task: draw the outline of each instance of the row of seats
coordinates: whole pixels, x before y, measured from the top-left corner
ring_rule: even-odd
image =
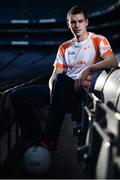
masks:
[[[119,168],[120,170],[120,163],[119,159],[120,153],[119,139],[120,133],[120,107],[119,109],[120,101],[120,89],[119,85],[120,77],[120,68],[109,71],[103,71],[98,78],[96,82],[94,92],[89,94],[84,90],[85,95],[87,98],[82,102],[83,112],[83,116],[82,123],[79,122],[73,129],[75,134],[78,138],[78,142],[77,153],[79,161],[84,161],[86,166],[85,171],[89,178],[95,178],[120,178]],[[85,137],[85,141],[81,141],[84,139]],[[3,104],[2,107],[3,109]]]
[[[79,161],[85,161],[85,174],[90,178],[102,179],[113,178],[120,178],[120,122],[120,82],[119,84],[120,78],[120,68],[109,71],[103,71],[98,78],[95,85],[94,92],[88,94],[86,92],[87,99],[84,103],[84,112],[82,121],[82,125],[78,124],[74,129],[75,134],[78,138],[80,143],[83,137],[82,134],[84,135],[85,128],[84,124],[88,124],[88,128],[87,130],[85,143],[81,145],[79,142],[77,149],[77,156]]]

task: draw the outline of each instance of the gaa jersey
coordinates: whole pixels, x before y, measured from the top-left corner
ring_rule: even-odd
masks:
[[[66,75],[70,77],[75,80],[80,72],[81,70],[90,65],[100,61],[101,60],[105,57],[112,54],[112,50],[110,45],[108,41],[104,36],[89,32],[89,35],[87,39],[83,41],[79,42],[75,40],[75,38],[72,39],[63,43],[59,48],[57,54],[54,64],[55,67],[58,68],[66,68]],[[84,86],[86,87],[90,86],[91,83],[95,82],[95,81],[97,77],[97,73],[90,74],[84,82]]]

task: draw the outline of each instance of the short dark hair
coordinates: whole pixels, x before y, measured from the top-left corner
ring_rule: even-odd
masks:
[[[79,14],[83,13],[83,14],[86,20],[87,16],[85,10],[78,5],[73,6],[68,12],[67,15],[67,21],[69,17],[72,13],[72,15]]]

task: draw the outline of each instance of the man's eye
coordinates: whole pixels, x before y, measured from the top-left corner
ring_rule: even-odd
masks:
[[[79,20],[79,24],[80,23],[84,22],[84,20]]]

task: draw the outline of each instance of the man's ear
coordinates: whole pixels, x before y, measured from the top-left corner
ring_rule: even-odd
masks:
[[[89,22],[88,18],[86,18],[86,28],[88,26]]]
[[[70,29],[68,20],[66,20],[66,22],[68,29]]]

